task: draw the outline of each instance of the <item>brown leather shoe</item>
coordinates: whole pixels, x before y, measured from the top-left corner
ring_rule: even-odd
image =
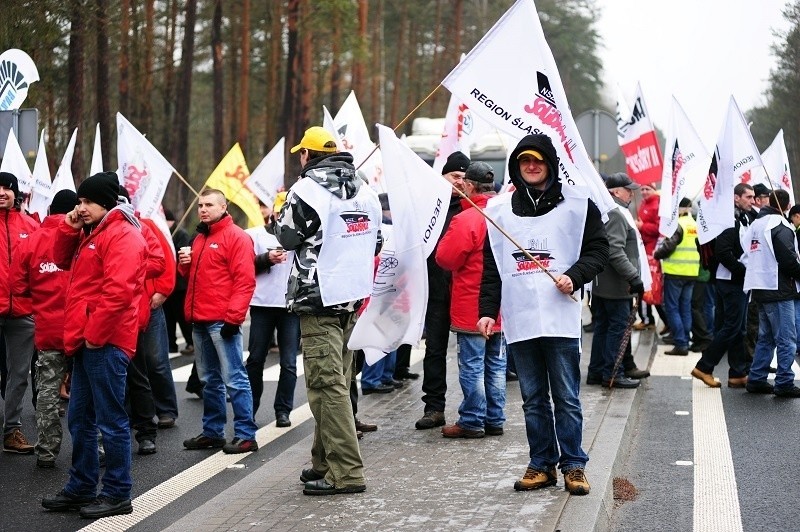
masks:
[[[549,486],[555,485],[557,481],[557,477],[556,468],[551,468],[548,472],[538,470],[528,467],[522,479],[515,482],[514,487],[515,491],[523,491],[534,490]]]
[[[478,438],[482,438],[486,435],[483,430],[471,430],[462,428],[458,424],[454,424],[443,427],[441,432],[444,438],[469,438],[473,439]]]
[[[721,387],[721,383],[714,379],[713,375],[708,373],[703,372],[697,368],[693,368],[691,372],[691,376],[700,380],[708,386],[712,388],[717,388]]]
[[[365,423],[356,418],[355,421],[355,426],[357,431],[366,432],[373,432],[378,430],[378,426],[375,424]]]
[[[4,437],[3,451],[12,453],[25,454],[32,454],[34,451],[34,446],[29,443],[22,432],[18,429],[14,428],[13,431]]]
[[[745,388],[747,383],[747,376],[743,377],[729,377],[727,382],[728,388]]]
[[[585,495],[589,493],[590,487],[583,468],[575,468],[564,473],[565,489],[568,492],[573,495]]]
[[[421,430],[429,429],[445,425],[445,419],[444,412],[436,411],[425,411],[423,417],[416,421],[415,425],[416,429]]]

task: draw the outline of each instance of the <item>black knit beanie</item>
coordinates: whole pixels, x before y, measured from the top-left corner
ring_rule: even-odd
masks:
[[[117,206],[118,202],[119,183],[117,174],[113,172],[103,172],[92,175],[79,185],[77,192],[77,196],[91,201],[103,207],[107,210],[110,210]]]
[[[0,172],[0,185],[12,190],[17,200],[21,199],[20,196],[18,181],[17,177],[15,175],[8,172]]]
[[[78,197],[76,193],[68,189],[64,189],[56,193],[50,205],[50,214],[66,214],[74,209],[78,202]]]
[[[470,164],[470,160],[464,153],[457,151],[448,156],[445,164],[442,169],[442,175],[444,175],[456,171],[466,172],[466,171]]]

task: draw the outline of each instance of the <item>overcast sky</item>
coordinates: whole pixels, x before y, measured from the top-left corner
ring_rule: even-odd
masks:
[[[781,15],[786,0],[595,0],[602,13],[598,26],[604,45],[600,52],[605,69],[605,79],[614,101],[618,84],[629,100],[634,96],[637,81],[641,83],[646,104],[656,125],[666,133],[668,125],[671,96],[676,96],[708,149],[712,149],[716,141],[730,94],[734,95],[742,111],[764,103],[764,94],[770,72],[776,61],[769,48],[778,41],[773,35],[774,30],[786,30],[788,25]]]

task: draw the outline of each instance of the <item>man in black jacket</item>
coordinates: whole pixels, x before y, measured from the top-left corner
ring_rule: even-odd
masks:
[[[712,373],[726,352],[728,352],[729,371],[728,386],[732,388],[743,388],[747,381],[747,363],[743,337],[747,307],[748,296],[743,290],[743,286],[746,268],[739,260],[743,253],[739,235],[750,225],[749,213],[752,209],[754,198],[753,186],[741,183],[734,188],[735,220],[734,227],[726,229],[716,237],[714,244],[714,254],[711,266],[711,273],[716,289],[714,338],[709,346],[702,352],[702,356],[690,374],[712,388],[721,387],[720,382],[715,380]]]
[[[783,215],[789,208],[789,194],[783,190],[774,190],[767,206],[762,206],[758,216],[745,235],[747,264],[743,289],[750,290],[752,299],[759,303],[759,332],[746,389],[749,393],[764,394],[774,394],[781,397],[800,398],[800,388],[794,385],[794,374],[791,368],[796,350],[795,301],[799,296],[800,266],[797,243],[793,229]],[[774,388],[767,380],[769,367],[773,354],[777,350],[778,362]]]
[[[524,136],[509,157],[509,172],[516,191],[498,196],[487,204],[486,212],[538,261],[533,261],[490,225],[484,251],[484,267],[480,290],[478,330],[488,338],[500,310],[509,351],[515,362],[522,396],[530,454],[530,461],[523,478],[515,483],[515,490],[533,490],[557,484],[556,465],[564,474],[566,490],[575,495],[588,495],[590,487],[583,471],[589,458],[582,448],[582,411],[579,398],[580,379],[581,303],[569,297],[597,275],[609,260],[609,244],[599,210],[583,187],[563,186],[558,176],[559,160],[551,139],[545,134]],[[554,284],[543,268],[556,280]],[[551,394],[555,412],[551,408]]]

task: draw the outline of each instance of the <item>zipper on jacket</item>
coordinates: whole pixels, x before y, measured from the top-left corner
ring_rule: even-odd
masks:
[[[198,256],[197,262],[191,284],[192,286],[191,316],[192,320],[194,319],[194,313],[196,290],[196,278],[199,268],[199,263],[203,253],[205,249],[205,244],[207,239],[207,235],[203,235],[204,240],[203,245]]]
[[[10,210],[5,210],[5,222],[7,242],[9,272],[10,274],[12,261],[11,241],[9,223],[9,216]],[[8,317],[13,317],[13,293],[11,285],[11,282],[9,282],[9,306]]]

